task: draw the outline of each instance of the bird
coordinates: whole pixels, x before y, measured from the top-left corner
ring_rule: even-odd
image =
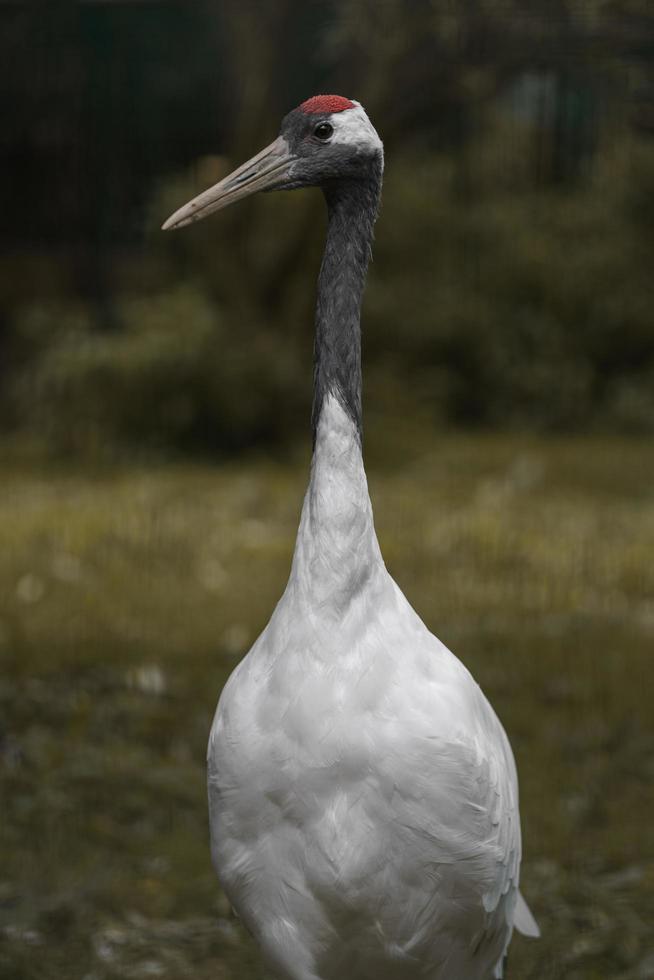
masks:
[[[380,201],[384,163],[383,144],[361,103],[341,96],[318,94],[285,115],[278,137],[266,148],[174,213],[162,228],[182,227],[257,192],[320,187],[327,209],[326,241],[317,286],[313,375],[312,458],[288,582],[268,624],[230,676],[221,693],[209,737],[207,768],[211,854],[218,878],[234,910],[259,945],[268,968],[282,980],[486,980],[502,977],[513,930],[535,937],[540,931],[519,889],[521,834],[516,766],[507,735],[490,704],[466,667],[429,631],[388,572],[377,540],[362,453],[361,306]]]

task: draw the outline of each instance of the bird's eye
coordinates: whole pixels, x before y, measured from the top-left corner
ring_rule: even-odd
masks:
[[[322,141],[328,140],[332,135],[334,130],[332,125],[327,122],[321,122],[314,129],[314,136],[315,136]]]

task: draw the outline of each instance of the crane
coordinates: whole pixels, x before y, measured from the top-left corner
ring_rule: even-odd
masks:
[[[319,94],[287,114],[276,141],[170,216],[163,229],[181,227],[258,191],[321,187],[329,221],[317,290],[312,411],[313,455],[288,584],[267,626],[227,681],[218,703],[208,745],[208,785],[212,858],[220,881],[236,913],[256,939],[270,968],[283,980],[489,980],[501,977],[513,929],[537,937],[539,928],[519,890],[521,847],[517,773],[509,741],[494,711],[468,670],[425,626],[385,568],[375,531],[362,456],[361,356],[360,310],[382,186],[383,144],[360,103],[339,96]]]

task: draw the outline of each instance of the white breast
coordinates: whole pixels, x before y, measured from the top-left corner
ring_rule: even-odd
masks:
[[[210,738],[208,759],[212,851],[219,877],[236,910],[259,941],[271,966],[288,980],[386,980],[415,977],[443,980],[484,980],[501,975],[501,961],[511,935],[519,874],[520,844],[516,773],[508,741],[493,711],[467,670],[425,627],[387,573],[378,549],[356,433],[334,398],[323,415],[289,584],[268,626],[231,677],[221,697]],[[329,541],[319,538],[328,525]]]

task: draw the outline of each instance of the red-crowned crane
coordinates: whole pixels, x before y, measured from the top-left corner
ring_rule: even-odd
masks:
[[[208,781],[212,856],[221,884],[238,915],[255,938],[274,973],[287,980],[483,980],[500,977],[513,928],[535,937],[539,930],[518,889],[521,849],[517,774],[509,741],[494,711],[467,669],[423,624],[385,568],[377,540],[362,457],[360,310],[382,185],[383,145],[360,103],[342,97],[321,95],[309,99],[285,117],[277,140],[170,217],[163,228],[179,228],[257,191],[321,187],[327,204],[328,231],[318,283],[315,341],[312,463],[288,585],[266,628],[230,677],[219,700],[208,746]]]

